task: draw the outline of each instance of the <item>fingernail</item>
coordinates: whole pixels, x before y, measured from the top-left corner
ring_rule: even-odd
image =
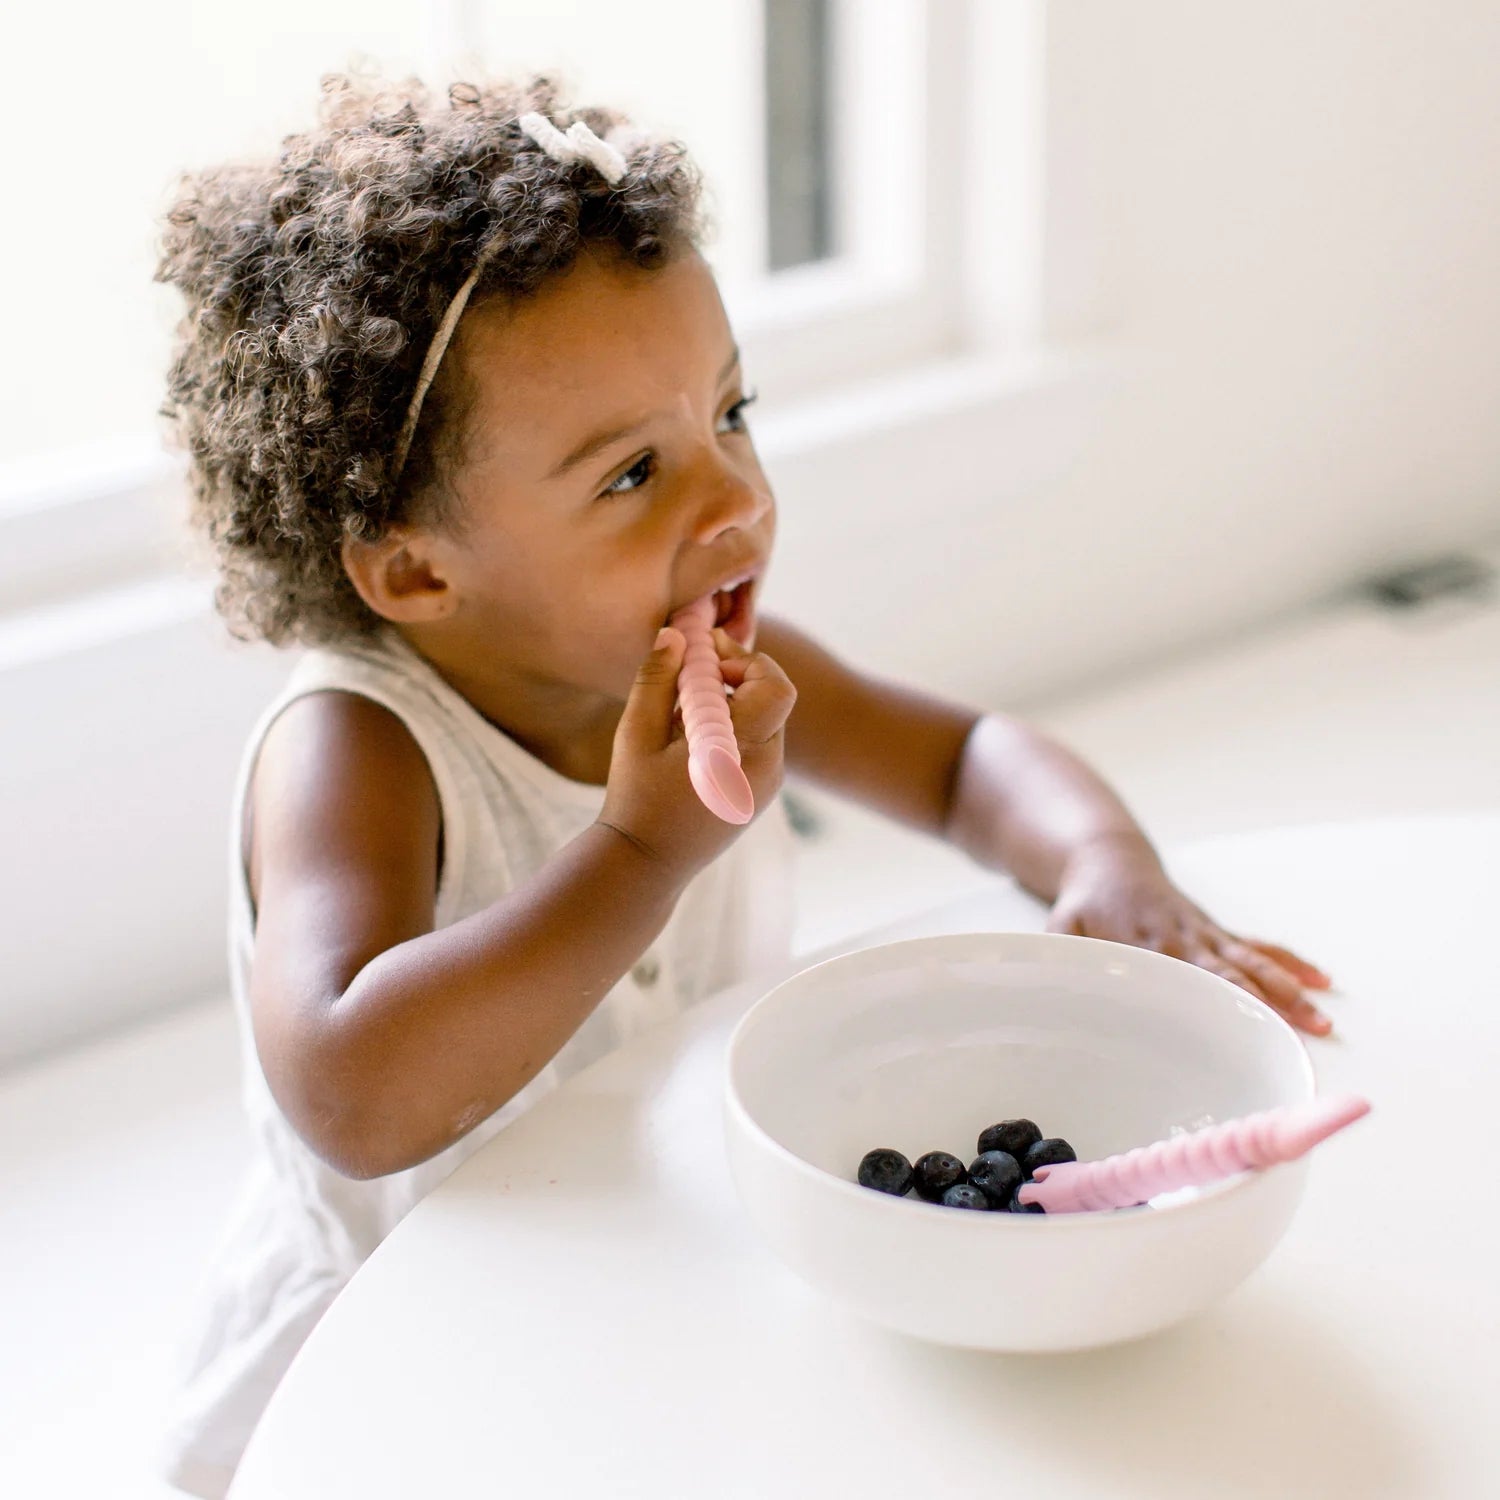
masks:
[[[671,644],[673,632],[669,627],[663,627],[659,631],[655,641],[654,649],[659,651],[666,648]]]

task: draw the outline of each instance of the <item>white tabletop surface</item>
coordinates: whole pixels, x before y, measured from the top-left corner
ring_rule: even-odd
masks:
[[[1169,857],[1176,879],[1224,924],[1292,946],[1334,975],[1337,1039],[1309,1044],[1323,1090],[1356,1089],[1375,1101],[1371,1117],[1317,1153],[1303,1206],[1271,1259],[1220,1307],[1153,1338],[1108,1350],[1059,1356],[1002,1356],[928,1346],[855,1319],[812,1292],[757,1243],[727,1176],[720,1119],[723,1049],[731,1027],[768,982],[728,990],[578,1075],[488,1145],[407,1217],[324,1317],[276,1394],[243,1462],[232,1500],[410,1500],[413,1496],[650,1497],[654,1500],[786,1500],[800,1496],[1274,1500],[1471,1500],[1500,1494],[1500,1238],[1493,1165],[1471,1174],[1500,1108],[1500,815],[1282,829],[1187,847]],[[933,932],[1041,928],[1043,909],[998,879],[992,892],[865,935],[816,956]]]

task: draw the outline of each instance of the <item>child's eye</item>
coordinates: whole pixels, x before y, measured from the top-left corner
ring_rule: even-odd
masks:
[[[602,493],[606,495],[616,495],[625,494],[637,489],[647,481],[655,471],[657,461],[654,454],[649,452],[607,486]],[[745,396],[728,408],[721,420],[721,425],[717,430],[722,434],[747,432],[744,415],[745,409],[758,399],[758,394],[753,392]]]
[[[637,488],[646,481],[654,470],[655,455],[649,452],[605,488],[603,494],[625,494]]]
[[[728,409],[721,420],[732,425],[719,430],[731,432],[747,432],[744,416],[744,410],[758,399],[758,393],[752,392],[742,398]]]

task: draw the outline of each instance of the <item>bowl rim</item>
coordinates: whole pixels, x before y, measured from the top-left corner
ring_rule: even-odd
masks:
[[[824,1184],[879,1213],[874,1200],[887,1199],[890,1205],[932,1210],[956,1226],[971,1218],[979,1225],[1002,1219],[1030,1225],[1070,1226],[1070,1233],[1088,1227],[1092,1233],[1104,1223],[1123,1224],[1159,1221],[1166,1215],[1198,1212],[1232,1194],[1246,1191],[1273,1169],[1247,1170],[1203,1189],[1193,1197],[1153,1211],[1150,1217],[1118,1212],[1084,1212],[1050,1215],[1018,1215],[1003,1211],[959,1213],[916,1196],[880,1193],[813,1165],[777,1140],[752,1117],[739,1093],[735,1073],[736,1056],[753,1019],[768,1001],[807,975],[871,953],[951,943],[955,939],[1003,939],[1023,947],[1086,944],[1094,947],[1127,948],[1147,961],[1189,965],[1238,1003],[1243,1002],[1261,1011],[1287,1032],[1296,1046],[1299,1080],[1308,1101],[1317,1096],[1316,1074],[1311,1057],[1294,1028],[1272,1007],[1223,977],[1156,950],[1070,934],[976,930],[965,932],[931,934],[853,949],[810,964],[778,982],[756,1000],[738,1020],[727,1041],[724,1056],[724,1109],[746,1134],[777,1157],[785,1159],[799,1175]],[[1305,1166],[1305,1159],[1280,1165]]]

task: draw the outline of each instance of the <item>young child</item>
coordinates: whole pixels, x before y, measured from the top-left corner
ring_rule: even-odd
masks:
[[[239,776],[232,845],[231,973],[256,1155],[251,1179],[213,1268],[167,1460],[174,1483],[205,1497],[223,1494],[257,1417],[298,1347],[352,1273],[416,1200],[545,1091],[644,1028],[789,953],[792,838],[778,791],[787,768],[960,847],[1051,903],[1051,929],[1159,948],[1227,976],[1316,1034],[1329,1025],[1302,992],[1328,980],[1287,950],[1231,936],[1171,885],[1146,837],[1107,787],[1071,754],[1010,717],[979,712],[854,670],[757,605],[775,542],[776,506],[748,432],[741,360],[699,243],[698,178],[680,146],[641,137],[609,110],[564,108],[545,79],[520,87],[455,85],[438,107],[419,88],[328,77],[319,128],[285,139],[277,159],[189,176],[167,220],[159,275],[188,301],[165,409],[191,453],[196,519],[218,548],[221,608],[237,633],[309,648],[252,733]],[[757,817],[743,828],[716,819],[692,792],[675,696],[684,638],[663,625],[683,605],[714,596],[715,640]]]

